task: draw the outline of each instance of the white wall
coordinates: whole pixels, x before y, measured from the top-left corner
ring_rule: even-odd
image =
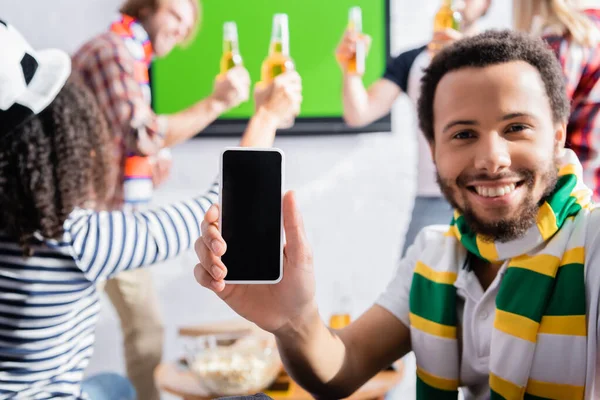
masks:
[[[393,123],[395,133],[366,134],[362,135],[279,138],[275,144],[285,151],[287,159],[287,187],[297,192],[309,237],[314,249],[318,287],[317,297],[324,316],[329,314],[331,306],[330,288],[336,280],[343,279],[352,289],[355,296],[354,310],[357,315],[369,307],[391,277],[410,213],[414,191],[415,137],[411,132],[414,116],[411,105],[402,97],[395,105]],[[17,26],[35,47],[59,47],[71,52],[91,35],[104,29],[119,4],[118,0],[0,0],[0,16]],[[176,260],[153,268],[167,328],[165,359],[176,358],[180,350],[176,335],[177,326],[230,318],[233,313],[213,295],[196,284],[191,273],[196,258],[190,252]],[[207,187],[217,172],[219,151],[223,146],[236,144],[236,139],[198,139],[174,148],[175,162],[172,179],[158,194],[159,203],[196,194]],[[435,0],[421,0],[416,7],[414,0],[394,0],[392,7],[392,53],[425,43],[430,35],[432,17],[439,2]],[[123,371],[118,322],[110,304],[106,302],[97,331],[96,352],[89,372],[107,370]],[[510,22],[510,7],[507,0],[497,0],[482,25],[508,27]]]

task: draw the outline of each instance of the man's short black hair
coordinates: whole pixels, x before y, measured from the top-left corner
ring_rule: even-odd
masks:
[[[516,61],[524,61],[536,68],[541,75],[552,110],[554,122],[567,121],[570,111],[570,104],[566,94],[563,73],[555,54],[548,47],[543,40],[524,34],[508,30],[491,30],[478,35],[460,40],[444,49],[434,57],[430,65],[425,71],[422,81],[421,93],[418,103],[418,111],[419,125],[426,138],[430,141],[434,141],[434,115],[433,108],[435,93],[438,85],[442,78],[449,72],[469,67],[477,67],[481,68],[494,65]]]

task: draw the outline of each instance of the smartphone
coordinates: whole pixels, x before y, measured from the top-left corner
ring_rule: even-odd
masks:
[[[222,260],[227,269],[226,283],[235,284],[274,284],[280,282],[283,276],[283,226],[282,205],[284,185],[284,154],[281,150],[273,148],[266,149],[244,148],[225,148],[221,155],[220,168],[220,233],[228,246]]]

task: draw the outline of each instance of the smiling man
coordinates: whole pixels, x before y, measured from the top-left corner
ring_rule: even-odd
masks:
[[[582,168],[573,152],[563,148],[569,111],[562,74],[555,57],[540,40],[507,31],[484,33],[458,42],[439,53],[425,72],[418,107],[420,126],[431,147],[441,190],[456,210],[451,225],[423,228],[397,270],[397,275],[372,308],[345,329],[331,332],[322,321],[316,303],[312,256],[292,194],[284,198],[284,219],[287,239],[283,280],[277,286],[225,285],[227,271],[220,258],[227,247],[217,229],[218,207],[213,207],[205,216],[202,238],[195,244],[200,261],[194,270],[200,284],[216,292],[236,312],[276,335],[279,349],[289,374],[318,398],[345,398],[379,371],[412,350],[417,360],[417,400],[457,399],[459,387],[466,399],[598,399],[600,389],[595,381],[598,371],[598,306],[600,294],[600,212],[590,203],[591,192],[581,181]]]

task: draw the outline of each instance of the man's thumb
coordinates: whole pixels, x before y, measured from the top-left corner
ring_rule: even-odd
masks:
[[[306,239],[302,217],[298,209],[295,197],[294,192],[290,191],[285,194],[283,201],[283,212],[284,226],[286,238],[286,253],[288,257],[295,258],[302,255],[308,251]]]

